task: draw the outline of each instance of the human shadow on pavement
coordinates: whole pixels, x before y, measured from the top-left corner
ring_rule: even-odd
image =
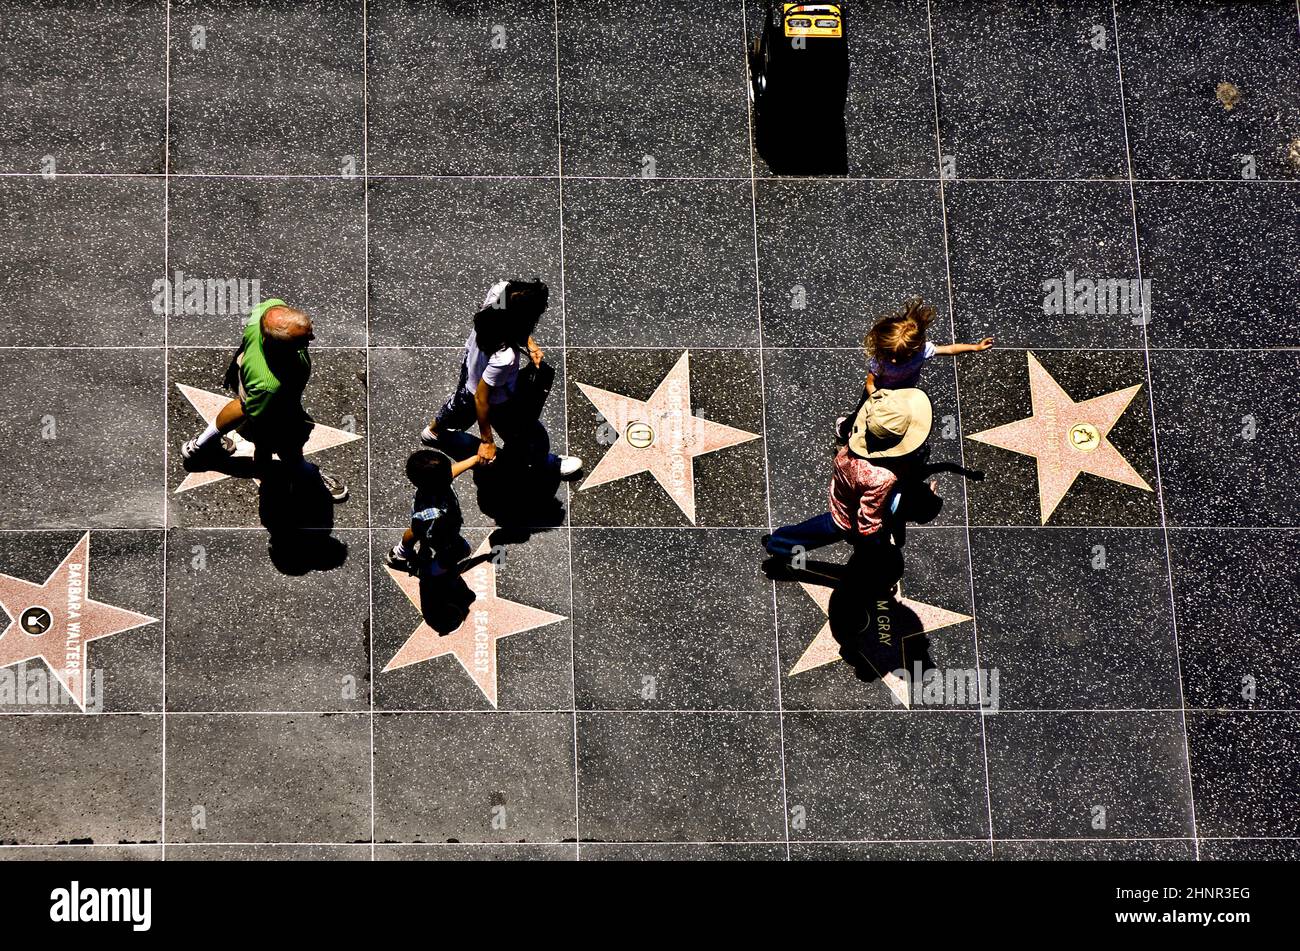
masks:
[[[348,557],[348,546],[331,534],[334,523],[334,504],[323,484],[318,481],[290,488],[279,461],[274,461],[266,472],[257,473],[262,477],[259,487],[259,519],[268,532],[268,553],[273,566],[283,574],[298,576],[314,571],[328,571],[341,567]]]
[[[560,483],[558,468],[554,465],[526,464],[525,458],[546,458],[549,452],[549,436],[543,426],[537,423],[528,454],[517,450],[508,444],[500,449],[490,465],[477,465],[471,472],[476,491],[478,508],[498,526],[491,535],[492,545],[524,542],[536,531],[552,529],[563,524],[566,516],[565,506],[557,495]],[[477,452],[478,438],[466,432],[449,432],[440,437],[438,446],[455,460],[465,459]]]
[[[923,632],[923,620],[898,599],[898,584],[904,573],[902,550],[893,544],[881,543],[856,546],[846,565],[817,560],[801,560],[796,565],[788,559],[770,558],[764,562],[764,571],[772,580],[793,581],[830,588],[828,615],[832,635],[840,647],[840,656],[853,670],[859,681],[871,682],[900,669],[911,671],[918,661],[926,671],[934,666],[929,653],[929,639]]]
[[[470,607],[478,597],[464,580],[464,573],[493,557],[492,552],[486,552],[481,555],[462,560],[451,569],[435,574],[426,569],[420,572],[419,582],[420,609],[423,620],[440,635],[448,635],[457,630],[468,619]]]
[[[921,618],[898,599],[898,585],[905,571],[901,549],[893,545],[878,544],[858,547],[840,571],[829,600],[828,615],[832,635],[840,646],[841,657],[851,666],[859,680],[870,682],[900,669],[907,670],[918,660],[924,667],[934,665],[929,656],[929,645]]]

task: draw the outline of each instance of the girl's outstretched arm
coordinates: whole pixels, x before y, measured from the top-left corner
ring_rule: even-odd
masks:
[[[994,338],[988,336],[977,343],[968,344],[964,343],[955,343],[935,347],[935,354],[940,355],[955,355],[964,353],[985,351],[994,345]]]

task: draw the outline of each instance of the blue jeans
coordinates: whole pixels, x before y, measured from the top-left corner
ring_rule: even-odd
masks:
[[[901,496],[895,490],[886,501],[885,524],[872,535],[864,537],[840,528],[829,511],[797,524],[778,528],[772,533],[765,546],[768,553],[780,557],[793,557],[795,546],[805,552],[840,541],[847,541],[857,544],[875,543],[889,536],[888,520],[897,513]]]
[[[765,546],[769,554],[780,557],[793,557],[796,546],[804,551],[820,548],[838,541],[850,541],[850,533],[839,527],[829,511],[794,525],[784,526],[774,531]]]

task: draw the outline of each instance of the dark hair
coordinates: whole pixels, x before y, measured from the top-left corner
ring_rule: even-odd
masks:
[[[494,353],[506,347],[523,349],[548,305],[550,288],[540,279],[533,281],[508,281],[503,297],[505,307],[485,307],[474,315],[474,327],[479,349],[486,353]]]
[[[406,476],[411,483],[420,488],[436,488],[450,484],[452,463],[450,457],[441,451],[433,449],[420,449],[412,453],[406,461],[405,470]]]

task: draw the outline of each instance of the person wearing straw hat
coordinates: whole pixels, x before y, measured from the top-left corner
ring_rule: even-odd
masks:
[[[920,389],[873,389],[855,417],[846,445],[836,454],[829,494],[830,510],[796,525],[783,526],[761,540],[769,555],[785,558],[839,541],[847,541],[855,545],[885,541],[889,533],[883,530],[890,515],[898,509],[897,475],[893,469],[924,446],[932,425],[932,408],[928,396]]]

